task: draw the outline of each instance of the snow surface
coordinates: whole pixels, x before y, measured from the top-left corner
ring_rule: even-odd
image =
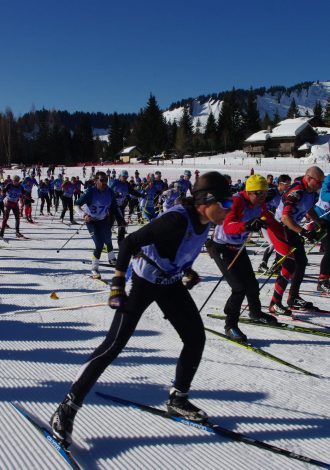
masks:
[[[22,222],[21,231],[31,240],[15,240],[13,228],[6,231],[11,247],[1,248],[0,361],[0,406],[2,430],[0,440],[0,469],[63,469],[66,465],[44,439],[9,405],[15,401],[45,423],[66,393],[81,364],[102,340],[109,327],[114,312],[106,306],[68,310],[72,306],[107,302],[107,289],[100,283],[88,277],[89,267],[82,262],[90,260],[93,245],[86,228],[76,234],[77,226],[70,227],[59,223],[58,218],[38,217],[36,226]],[[311,465],[213,435],[125,407],[108,403],[93,393],[97,390],[163,408],[182,344],[156,305],[152,305],[144,314],[133,337],[117,360],[105,371],[78,414],[75,422],[73,452],[84,469],[198,469],[202,468],[233,469],[310,469]],[[208,334],[203,358],[192,387],[190,398],[210,414],[215,423],[304,455],[330,463],[330,396],[329,392],[330,342],[328,338],[242,324],[242,329],[253,343],[291,363],[325,377],[320,379],[307,376],[257,355],[252,352]],[[170,181],[176,178],[186,169],[217,170],[231,174],[234,181],[249,174],[252,165],[256,173],[277,175],[284,172],[294,176],[301,174],[318,158],[318,164],[329,174],[330,165],[322,155],[303,160],[284,158],[262,160],[261,168],[255,165],[255,159],[244,157],[243,151],[204,159],[187,159],[180,166],[180,160],[157,167]],[[194,266],[203,281],[191,291],[198,306],[202,305],[219,279],[219,271],[207,254],[200,254]],[[230,290],[224,280],[203,309],[202,316],[206,326],[223,332],[223,321],[207,318],[208,313],[221,312]],[[316,265],[308,266],[307,273],[313,277],[304,279],[302,289],[315,289],[321,255],[316,248],[307,258]],[[248,248],[253,264],[257,268],[263,249],[262,240],[255,239],[258,245]],[[156,170],[155,166],[132,164],[126,167],[132,175],[137,168],[141,176]],[[261,291],[262,305],[269,303],[274,281],[272,279]],[[330,316],[319,314],[304,317],[330,327]],[[320,307],[329,309],[329,299],[308,297]],[[114,270],[102,268],[102,276],[109,281]],[[63,310],[32,311],[56,306],[67,308]],[[67,168],[67,176],[77,175],[78,168]],[[54,290],[60,299],[54,301],[49,296]],[[57,251],[72,235],[72,239],[58,254]],[[12,216],[8,225],[15,226]]]

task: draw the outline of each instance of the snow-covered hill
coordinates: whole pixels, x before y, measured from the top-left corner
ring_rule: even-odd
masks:
[[[299,109],[300,115],[304,116],[307,111],[312,116],[315,104],[319,101],[322,107],[325,107],[327,100],[330,96],[330,80],[323,82],[314,82],[311,86],[300,91],[295,91],[288,94],[284,92],[276,92],[275,94],[265,93],[263,96],[257,95],[257,106],[262,119],[266,113],[272,118],[277,111],[281,119],[286,116],[292,100],[294,98]],[[211,110],[217,120],[222,106],[222,101],[211,99],[202,105],[197,99],[193,101],[192,110],[192,116],[195,129],[199,121],[201,132],[204,128]],[[182,115],[183,107],[179,107],[170,111],[168,110],[162,113],[168,122],[179,121]]]

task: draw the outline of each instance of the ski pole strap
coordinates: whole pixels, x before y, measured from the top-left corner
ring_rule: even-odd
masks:
[[[142,251],[140,251],[136,257],[138,258],[142,258],[158,270],[164,278],[171,278],[173,275],[173,273],[168,273],[158,266],[156,262],[149,257]]]

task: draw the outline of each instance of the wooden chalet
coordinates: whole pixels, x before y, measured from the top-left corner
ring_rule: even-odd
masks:
[[[248,155],[255,156],[274,157],[293,156],[298,158],[307,154],[310,150],[310,146],[316,139],[318,135],[309,122],[314,118],[304,117],[288,119],[280,122],[272,129],[257,132],[246,139],[243,145],[243,149]]]

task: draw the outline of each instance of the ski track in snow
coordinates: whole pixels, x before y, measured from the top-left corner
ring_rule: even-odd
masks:
[[[60,224],[57,216],[52,223],[50,217],[37,217],[37,225],[22,224],[21,231],[31,240],[15,240],[12,228],[5,232],[11,246],[0,249],[1,262],[0,275],[1,290],[0,317],[0,409],[3,433],[0,442],[0,469],[57,469],[68,468],[65,463],[29,423],[10,406],[11,401],[18,403],[46,423],[59,402],[63,399],[81,364],[103,339],[113,317],[113,311],[106,307],[28,313],[31,309],[107,302],[107,293],[94,294],[71,298],[66,297],[107,289],[104,285],[88,277],[88,266],[81,262],[90,258],[93,245],[85,227],[60,252],[56,252],[79,227]],[[105,401],[93,392],[97,390],[163,408],[182,343],[156,305],[152,305],[144,314],[134,335],[121,355],[104,373],[76,417],[72,450],[83,469],[174,469],[225,468],[250,470],[270,468],[307,469],[317,467],[223,438],[190,427]],[[202,362],[194,380],[190,396],[199,405],[220,425],[313,458],[330,462],[330,406],[329,387],[330,369],[329,338],[271,329],[242,324],[241,328],[253,343],[289,362],[325,377],[321,379],[309,377],[207,333],[207,340]],[[204,280],[191,291],[198,306],[202,305],[221,275],[207,254],[201,254],[194,266]],[[202,311],[205,326],[223,332],[223,320],[207,318],[208,313],[219,313],[229,294],[229,286],[223,281]],[[252,164],[240,169],[240,158],[226,165],[221,171],[231,173],[234,181],[246,173]],[[158,167],[171,181],[183,171],[179,165]],[[268,305],[274,282],[273,278],[261,291],[261,304]],[[330,326],[330,315],[306,315],[311,320]],[[217,165],[213,156],[200,170],[221,169],[222,155]],[[309,298],[321,308],[329,309],[329,299]],[[137,167],[142,175],[156,168],[135,165],[129,169],[132,174]],[[258,247],[250,247],[253,266],[258,267],[261,256],[252,254]],[[315,289],[315,281],[305,278],[302,289]],[[296,176],[297,162],[288,158],[287,169],[292,165],[291,175]],[[100,268],[104,279],[110,280],[114,270]],[[315,250],[309,256],[310,262],[320,262],[321,255]],[[283,172],[283,163],[273,162],[275,175]],[[307,273],[318,275],[318,266],[308,266]],[[62,299],[51,300],[50,293],[56,291]],[[68,176],[75,175],[78,169],[68,169]],[[5,315],[20,310],[24,312],[9,316]],[[14,226],[12,215],[8,225]]]

